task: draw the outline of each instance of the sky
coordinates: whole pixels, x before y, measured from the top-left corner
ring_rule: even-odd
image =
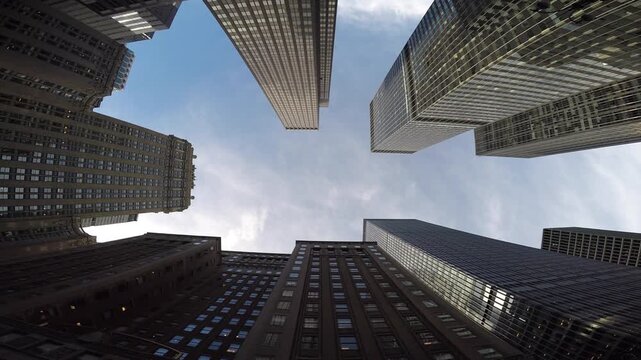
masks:
[[[414,218],[527,246],[539,247],[543,227],[581,226],[641,233],[641,143],[530,159],[475,156],[473,133],[468,132],[413,154],[371,154],[369,140],[369,103],[396,57],[428,7],[431,1],[405,0],[339,0],[330,105],[320,110],[320,131],[286,131],[238,53],[201,0],[184,1],[170,29],[156,33],[152,40],[128,45],[137,55],[126,87],[105,100],[98,112],[191,141],[195,149],[196,181],[192,206],[180,213],[140,214],[138,222],[86,228],[102,242],[153,232],[221,236],[223,250],[279,252],[290,253],[296,240],[361,240],[363,218]]]

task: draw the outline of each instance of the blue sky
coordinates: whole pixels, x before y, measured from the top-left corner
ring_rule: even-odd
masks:
[[[429,1],[405,0],[340,0],[333,68],[330,107],[321,110],[320,131],[285,131],[248,69],[207,8],[198,0],[184,2],[170,30],[158,32],[152,40],[129,45],[137,56],[126,88],[105,100],[99,112],[191,141],[197,153],[195,199],[189,209],[181,213],[140,215],[138,222],[85,229],[103,242],[149,232],[161,232],[221,236],[223,249],[251,251],[290,252],[297,239],[330,240],[361,240],[362,218],[415,218],[524,245],[539,247],[542,227],[581,226],[641,232],[641,186],[641,145],[635,144],[532,159],[477,157],[474,153],[473,133],[469,132],[412,155],[374,154],[369,151],[369,102],[405,42],[429,6]]]

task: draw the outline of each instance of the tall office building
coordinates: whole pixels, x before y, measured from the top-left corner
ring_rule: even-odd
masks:
[[[77,220],[70,216],[56,216],[45,220],[37,219],[31,219],[27,221],[20,221],[13,227],[10,228],[0,227],[0,259],[11,259],[26,256],[43,254],[97,243],[96,242],[96,237],[85,233]]]
[[[328,106],[332,62],[337,0],[312,1],[308,0],[282,1],[262,0],[204,0],[229,37],[254,76],[286,129],[319,129],[319,106]]]
[[[80,22],[35,0],[9,0],[0,2],[0,88],[2,92],[47,103],[74,110],[88,110],[98,106],[104,97],[110,95],[113,89],[122,89],[125,85],[133,59],[133,53],[122,45],[87,27]]]
[[[435,360],[458,359],[521,359],[521,353],[475,324],[439,298],[392,259],[374,243],[298,241],[293,253],[255,325],[238,353],[238,358],[245,359],[428,359]]]
[[[584,93],[641,75],[641,42],[637,42],[636,27],[641,18],[639,3],[632,1],[553,1],[550,8],[538,10],[536,1],[509,2],[492,0],[467,1],[463,0],[435,0],[405,46],[370,104],[371,132],[371,150],[375,152],[394,152],[411,153],[444,140],[468,130],[513,117],[523,117],[523,113],[538,108],[552,108],[551,103],[570,97],[586,101]]]
[[[98,113],[78,112],[0,91],[0,179],[2,183],[0,190],[0,229],[4,231],[23,228],[22,223],[34,220],[53,221],[59,216],[70,216],[83,221],[90,219],[95,224],[135,220],[135,215],[141,213],[182,211],[190,205],[194,183],[193,148],[188,141],[165,135]]]
[[[519,157],[527,158],[641,141],[641,76],[562,99],[475,129],[476,154],[481,155]]]
[[[221,265],[220,238],[149,233],[141,236],[110,242],[85,246],[56,253],[0,262],[0,316],[6,316],[44,326],[50,326],[64,329],[69,326],[78,327],[77,331],[94,331],[118,322],[130,322],[138,314],[147,312],[160,304],[164,298],[182,290]]]
[[[617,264],[637,267],[641,267],[641,234],[635,233],[606,230],[574,227],[569,227],[565,228],[549,228],[543,230],[541,249],[564,254]]]
[[[140,315],[140,321],[131,322],[121,331],[133,337],[151,339],[156,342],[144,350],[160,358],[171,359],[171,350],[180,351],[185,360],[209,360],[234,358],[259,317],[263,314],[265,306],[285,265],[290,258],[290,254],[275,254],[236,252],[222,252],[222,266],[211,270],[187,289],[172,297],[168,295],[164,305]],[[121,345],[130,350],[139,349],[139,345],[130,343]]]
[[[377,241],[381,248],[428,287],[474,322],[488,330],[533,358],[566,360],[585,359],[638,359],[641,349],[641,273],[638,269],[561,255],[463,232],[415,220],[364,220],[364,241]]]
[[[44,3],[59,11],[64,13],[109,38],[122,43],[151,39],[156,31],[167,29],[171,26],[182,0],[112,0],[108,1],[92,0],[44,0]]]

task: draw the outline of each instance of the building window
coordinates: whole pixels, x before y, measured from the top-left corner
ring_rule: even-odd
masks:
[[[214,316],[216,317],[212,318],[211,322],[214,323],[220,323],[222,319],[222,317],[220,316]]]
[[[304,318],[304,322],[303,327],[307,329],[314,329],[318,328],[318,324],[319,322],[317,318]]]
[[[200,344],[201,340],[202,339],[196,338],[194,338],[190,340],[190,341],[187,345],[187,346],[192,347],[196,347]]]
[[[247,331],[239,331],[236,337],[238,339],[245,339],[248,333]]]
[[[351,319],[347,318],[338,318],[337,321],[337,325],[338,329],[348,329],[352,328],[352,324]]]
[[[348,312],[348,305],[346,304],[335,304],[335,311],[338,313],[343,313]]]
[[[434,360],[453,360],[456,358],[450,353],[440,353],[438,354],[434,354],[433,357]]]
[[[384,318],[371,318],[370,321],[372,327],[376,329],[381,329],[386,328],[388,327]]]
[[[285,324],[286,316],[282,315],[281,315],[273,315],[270,324],[273,326],[283,326],[284,322]]]
[[[233,344],[230,344],[227,350],[227,352],[232,353],[237,353],[240,348],[240,344],[236,343],[231,343]]]
[[[209,345],[208,349],[211,350],[215,351],[219,350],[222,344],[222,342],[220,341],[214,341]]]
[[[400,346],[396,338],[392,335],[384,335],[378,337],[378,341],[382,348],[386,350],[399,348]]]
[[[229,336],[227,335],[231,334],[232,330],[227,328],[224,329],[220,331],[219,336],[224,337]]]
[[[303,336],[301,339],[301,349],[306,350],[317,350],[319,345],[319,340],[317,336]]]
[[[425,307],[430,308],[438,307],[438,306],[434,301],[430,300],[423,300],[422,302]]]
[[[306,304],[306,311],[309,312],[318,312],[319,310],[319,304],[309,303],[311,304]]]
[[[452,332],[453,330],[459,337],[467,339],[468,338],[472,338],[476,337],[471,331],[464,327],[458,327],[456,328],[452,328]]]
[[[204,327],[200,332],[201,334],[205,334],[205,335],[210,333],[213,329],[212,327]]]
[[[283,290],[282,295],[284,297],[292,297],[294,292],[292,291],[294,290]]]
[[[358,344],[356,338],[352,336],[340,336],[339,339],[339,345],[342,351],[343,350],[358,350]]]
[[[439,344],[439,342],[433,333],[425,331],[423,332],[418,333],[419,337],[424,345],[430,345]]]
[[[164,348],[159,348],[154,352],[154,356],[162,357],[166,355],[169,351],[168,349]]]
[[[187,325],[184,329],[184,331],[188,332],[192,332],[196,327],[198,325],[192,324]]]
[[[263,345],[270,346],[275,346],[278,341],[279,335],[280,334],[274,333],[267,333],[264,340]]]
[[[184,337],[183,336],[175,335],[169,342],[172,344],[177,344],[181,342]]]
[[[440,314],[436,316],[442,321],[445,322],[452,322],[457,321],[449,314]]]
[[[482,357],[484,359],[500,359],[504,357],[492,347],[484,347],[486,348],[479,349],[478,352]]]

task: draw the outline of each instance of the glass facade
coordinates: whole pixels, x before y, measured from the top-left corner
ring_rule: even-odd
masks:
[[[556,101],[475,129],[476,154],[480,155],[522,157],[526,158],[641,141],[641,77],[631,79],[605,86]]]
[[[601,2],[554,1],[549,11],[538,12],[532,3],[520,1],[493,1],[435,0],[405,46],[370,104],[371,134],[371,149],[375,152],[414,152],[470,129],[504,119],[563,98],[640,75],[641,66],[636,59],[641,53],[641,44],[632,35],[641,16],[637,3],[620,1]]]
[[[265,308],[266,315],[260,317],[239,354],[239,358],[264,359],[410,359],[521,359],[518,351],[469,321],[465,317],[443,302],[373,243],[345,242],[298,241],[293,253]],[[492,353],[493,357],[487,356],[486,352]]]
[[[328,106],[329,96],[336,12],[336,0],[324,0],[316,1],[306,0],[286,1],[264,0],[205,0],[208,6],[237,49],[258,82],[286,129],[318,129],[319,106]]]
[[[641,273],[636,269],[556,254],[479,236],[415,220],[365,220],[364,241],[377,241],[382,249],[422,282],[468,318],[534,358],[569,359],[621,359],[638,353],[641,348],[641,314],[638,310],[641,306]]]
[[[541,249],[559,253],[591,259],[600,261],[636,267],[641,267],[641,234],[606,230],[572,227],[567,228],[551,228],[543,230]]]

